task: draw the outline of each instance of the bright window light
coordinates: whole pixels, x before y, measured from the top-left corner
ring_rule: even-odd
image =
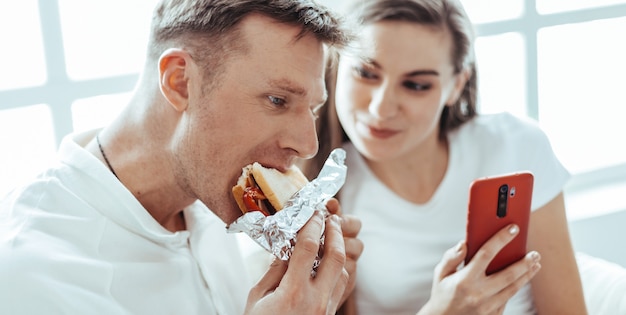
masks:
[[[128,102],[131,96],[131,92],[127,93],[106,95],[92,97],[75,101],[72,106],[73,128],[75,132],[87,131],[88,130],[105,126],[113,120],[121,111]]]
[[[56,153],[56,147],[50,110],[47,105],[40,104],[8,110],[0,111],[0,146],[4,149],[0,155],[0,197],[14,187],[39,173],[47,167]]]
[[[125,0],[92,1],[76,0],[58,0],[66,55],[66,63],[68,76],[74,80],[80,80],[107,77],[118,75],[137,73],[142,69],[145,53],[152,11],[156,1],[152,0],[131,1]]]
[[[557,13],[559,12],[593,8],[619,4],[626,4],[626,0],[537,0],[536,5],[538,13],[543,14]]]
[[[522,15],[524,7],[524,0],[508,0],[504,1],[482,0],[461,0],[466,10],[466,11],[473,23],[485,23],[506,20],[518,18]]]
[[[626,151],[623,146],[626,126],[623,121],[626,98],[624,91],[624,74],[626,70],[626,41],[620,40],[626,27],[626,18],[618,18],[582,23],[564,25],[542,29],[538,34],[539,82],[539,121],[553,141],[554,149],[568,168],[574,173],[588,171],[626,162]]]
[[[523,38],[519,33],[507,33],[499,35],[479,37],[476,42],[476,50],[479,97],[479,113],[491,113],[507,111],[519,116],[526,116],[526,63],[526,59]]]
[[[0,90],[6,90],[40,85],[46,82],[46,75],[45,60],[37,0],[21,0],[19,1],[0,1],[0,41],[2,45],[0,52],[0,58],[2,65],[0,79]]]

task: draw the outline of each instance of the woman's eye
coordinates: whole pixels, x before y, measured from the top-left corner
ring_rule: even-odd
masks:
[[[357,66],[353,67],[353,70],[356,75],[361,78],[370,80],[378,78],[377,77],[377,76],[371,72],[361,67]]]
[[[273,105],[280,106],[284,106],[286,102],[284,99],[278,97],[272,96],[268,96],[268,98]]]
[[[405,81],[401,84],[405,87],[411,90],[420,91],[426,90],[430,89],[431,85],[429,84],[422,84],[411,81]]]

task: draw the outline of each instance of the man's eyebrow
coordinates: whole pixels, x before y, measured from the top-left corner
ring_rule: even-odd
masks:
[[[268,83],[272,88],[276,88],[282,90],[291,94],[294,94],[300,96],[306,96],[307,94],[306,90],[302,87],[295,83],[287,79],[279,79],[277,80],[272,80]]]
[[[307,92],[304,88],[297,84],[287,79],[280,79],[276,80],[271,80],[269,84],[272,88],[276,88],[277,89],[282,90],[288,93],[303,97],[307,96]],[[326,103],[328,96],[327,90],[324,90],[324,94],[321,99],[316,103],[321,104]]]

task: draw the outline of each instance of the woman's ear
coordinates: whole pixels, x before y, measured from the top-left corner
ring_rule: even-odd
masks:
[[[181,49],[168,49],[159,57],[159,86],[162,94],[176,111],[182,112],[188,107],[189,86],[189,78],[192,60],[190,55],[185,51]]]
[[[446,105],[451,106],[457,102],[467,82],[471,76],[471,69],[466,68],[459,73],[455,75],[455,82],[453,90],[450,94],[446,103]]]

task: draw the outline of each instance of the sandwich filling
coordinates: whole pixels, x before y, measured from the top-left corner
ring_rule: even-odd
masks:
[[[272,168],[267,168],[256,162],[244,167],[236,185],[232,189],[233,195],[238,204],[240,210],[244,213],[251,211],[260,211],[267,216],[272,215],[284,208],[285,204],[294,194],[309,182],[298,167],[293,166],[284,173]]]

